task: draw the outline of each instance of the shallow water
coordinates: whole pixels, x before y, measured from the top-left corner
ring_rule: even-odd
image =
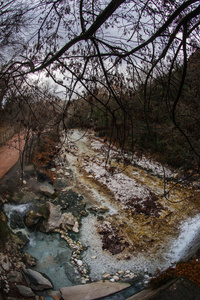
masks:
[[[24,249],[24,251],[29,253],[29,254],[37,259],[37,264],[33,269],[45,274],[49,277],[54,286],[54,290],[58,290],[60,287],[69,286],[75,285],[80,283],[79,275],[74,267],[70,261],[72,251],[68,246],[65,241],[60,238],[60,235],[55,233],[51,234],[46,234],[39,232],[35,232],[35,245],[27,245]]]
[[[82,226],[80,234],[80,239],[82,243],[87,249],[83,254],[82,259],[88,266],[90,270],[90,276],[93,281],[101,280],[103,274],[108,272],[114,275],[118,270],[125,271],[129,269],[137,274],[145,275],[145,273],[154,273],[156,264],[159,269],[164,269],[176,262],[182,259],[188,259],[200,246],[199,238],[200,236],[200,214],[194,217],[181,224],[179,235],[171,241],[168,250],[163,257],[163,262],[157,260],[152,264],[146,257],[141,255],[130,260],[120,260],[117,255],[113,256],[102,250],[102,245],[101,240],[95,229],[96,216],[90,215],[82,220]],[[38,231],[34,232],[24,228],[19,228],[14,231],[21,231],[27,235],[29,239],[28,245],[24,247],[24,252],[28,252],[32,256],[36,258],[37,264],[33,269],[45,274],[49,277],[53,284],[55,291],[63,286],[70,286],[80,284],[80,275],[70,260],[72,251],[64,240],[60,238],[60,235],[55,233],[47,234]],[[22,219],[24,214],[30,209],[30,204],[20,205],[11,205],[5,204],[4,209],[9,221],[13,211],[18,212]],[[137,283],[127,292],[133,294],[141,288],[141,284]],[[125,292],[119,294],[121,298],[104,298],[107,299],[126,299],[127,294]]]
[[[23,222],[23,218],[26,213],[33,206],[30,204],[24,204],[18,205],[4,204],[4,211],[8,218],[8,225],[15,234],[20,232],[27,237],[29,241],[23,249],[23,251],[28,253],[37,260],[36,266],[31,268],[36,270],[47,275],[50,279],[53,284],[55,290],[56,290],[63,286],[70,286],[75,285],[80,283],[80,278],[79,274],[74,266],[70,262],[72,251],[64,240],[60,238],[60,235],[55,233],[48,234],[37,231],[32,231],[27,228]],[[13,230],[10,226],[12,219],[13,213],[17,212],[20,220],[20,224],[24,224],[23,228],[17,228]]]

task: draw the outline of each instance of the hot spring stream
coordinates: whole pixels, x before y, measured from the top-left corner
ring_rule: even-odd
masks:
[[[23,218],[25,214],[30,208],[32,204],[13,205],[5,204],[4,209],[9,221],[8,223],[12,231],[12,225],[9,223],[12,222],[12,215],[16,213],[20,216],[21,224],[20,228],[14,230],[15,234],[21,232],[30,240],[23,250],[37,259],[37,264],[34,269],[45,274],[50,278],[54,285],[54,290],[59,289],[59,287],[80,284],[80,275],[71,263],[70,259],[71,257],[72,251],[63,239],[61,239],[59,234],[54,233],[48,234],[37,231],[33,232],[28,230],[23,223]],[[165,263],[160,262],[162,265],[152,266],[150,261],[146,260],[138,261],[133,257],[133,262],[128,261],[127,263],[123,262],[117,262],[108,255],[106,255],[98,248],[101,246],[94,243],[100,242],[91,234],[86,236],[84,233],[83,241],[93,244],[93,248],[83,254],[83,257],[91,268],[93,273],[91,277],[93,280],[97,280],[101,279],[102,274],[109,270],[114,273],[120,269],[129,270],[131,267],[131,263],[135,271],[139,271],[143,276],[151,265],[151,270],[153,275],[153,268],[157,267],[162,270],[168,267],[179,260],[186,260],[194,254],[200,247],[200,214],[192,218],[189,219],[180,226],[180,231],[179,236],[171,241],[168,252],[162,254],[165,259]],[[93,255],[98,254],[99,256],[99,260]],[[87,222],[88,227],[92,225]]]
[[[78,233],[69,232],[69,237],[73,240],[80,241],[84,248],[81,254],[81,260],[87,267],[91,281],[101,280],[103,275],[107,273],[113,276],[124,274],[120,279],[124,281],[128,280],[133,286],[125,292],[121,292],[116,298],[104,298],[107,299],[123,299],[139,291],[158,270],[163,270],[182,259],[185,260],[192,256],[200,247],[200,214],[195,202],[178,203],[182,196],[195,195],[194,190],[190,187],[177,186],[169,196],[175,201],[169,202],[160,196],[163,190],[162,169],[157,163],[149,161],[145,158],[138,161],[121,173],[111,174],[105,170],[104,158],[106,149],[105,145],[91,134],[82,136],[81,131],[75,130],[68,139],[64,140],[63,146],[60,155],[56,160],[57,186],[63,202],[71,197],[70,190],[74,191],[78,199],[84,199],[87,214],[81,217]],[[81,284],[81,276],[76,267],[71,260],[72,250],[59,233],[43,233],[39,231],[30,231],[24,224],[24,215],[34,207],[34,203],[18,204],[4,204],[4,210],[7,216],[10,228],[15,232],[20,232],[28,238],[28,242],[23,250],[36,258],[37,264],[33,269],[46,274],[51,280],[54,286],[54,290],[58,290],[60,287]],[[142,198],[159,199],[159,205],[155,207],[156,215],[152,209],[146,216],[142,205],[137,212],[138,206],[130,206],[130,201],[132,194],[137,195],[137,199]],[[110,236],[115,236],[121,247],[115,254],[113,248],[107,249]],[[112,149],[110,155],[113,160],[113,165],[117,170],[116,155],[116,149]],[[18,227],[14,229],[12,223],[17,214]],[[165,173],[169,178],[173,176],[172,172],[166,168]],[[77,214],[76,207],[72,205],[70,210],[72,214]],[[105,210],[102,214],[101,207]],[[170,188],[170,180],[167,187]],[[156,194],[153,198],[152,193]]]

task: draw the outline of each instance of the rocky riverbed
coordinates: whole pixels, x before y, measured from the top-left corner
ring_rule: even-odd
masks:
[[[50,294],[61,299],[61,293],[66,294],[66,290],[60,289],[59,293],[53,292],[61,287],[83,285],[102,280],[112,283],[120,282],[130,284],[135,284],[135,292],[147,284],[151,276],[155,276],[158,270],[163,270],[184,256],[186,258],[192,254],[193,241],[188,239],[192,229],[194,239],[198,237],[199,187],[198,179],[195,183],[185,185],[175,171],[161,165],[144,157],[132,158],[127,154],[122,156],[116,147],[111,147],[102,140],[95,138],[92,132],[86,133],[76,130],[63,137],[59,154],[49,166],[42,166],[51,172],[51,180],[45,173],[40,171],[34,166],[26,166],[25,171],[25,179],[23,187],[13,192],[13,178],[9,179],[4,178],[1,188],[1,200],[2,204],[1,221],[2,232],[8,233],[7,222],[13,233],[3,236],[0,261],[1,269],[1,288],[5,297],[33,297]],[[188,230],[186,234],[180,232],[182,226],[187,226]],[[179,236],[179,249],[174,245]],[[124,288],[119,284],[116,291]]]

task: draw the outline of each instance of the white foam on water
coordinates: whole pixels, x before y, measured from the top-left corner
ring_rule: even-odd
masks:
[[[9,226],[11,230],[11,231],[15,233],[20,232],[28,238],[29,242],[30,245],[34,246],[36,241],[35,240],[35,236],[34,232],[30,231],[25,225],[24,228],[18,228],[14,229],[10,227],[10,220],[11,216],[13,212],[17,212],[21,218],[22,220],[23,218],[23,217],[30,208],[32,204],[30,203],[27,204],[22,204],[18,205],[12,204],[4,204],[3,209],[8,219],[8,226]]]
[[[181,224],[179,234],[177,238],[172,240],[171,244],[168,251],[165,255],[165,257],[168,262],[168,263],[172,264],[181,260],[186,260],[192,256],[200,247],[200,214],[199,214],[194,217],[190,218],[186,221]]]
[[[26,213],[26,211],[30,208],[31,204],[29,203],[27,204],[22,204],[18,205],[12,204],[4,204],[3,209],[6,214],[8,217],[9,219],[9,217],[13,211],[15,211],[19,213],[19,214]]]

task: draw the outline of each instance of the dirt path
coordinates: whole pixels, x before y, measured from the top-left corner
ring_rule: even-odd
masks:
[[[2,178],[10,169],[12,167],[16,164],[19,158],[19,148],[20,146],[22,150],[24,145],[24,140],[23,140],[21,135],[20,139],[20,143],[19,144],[18,134],[17,134],[3,146],[0,149],[0,178]]]

